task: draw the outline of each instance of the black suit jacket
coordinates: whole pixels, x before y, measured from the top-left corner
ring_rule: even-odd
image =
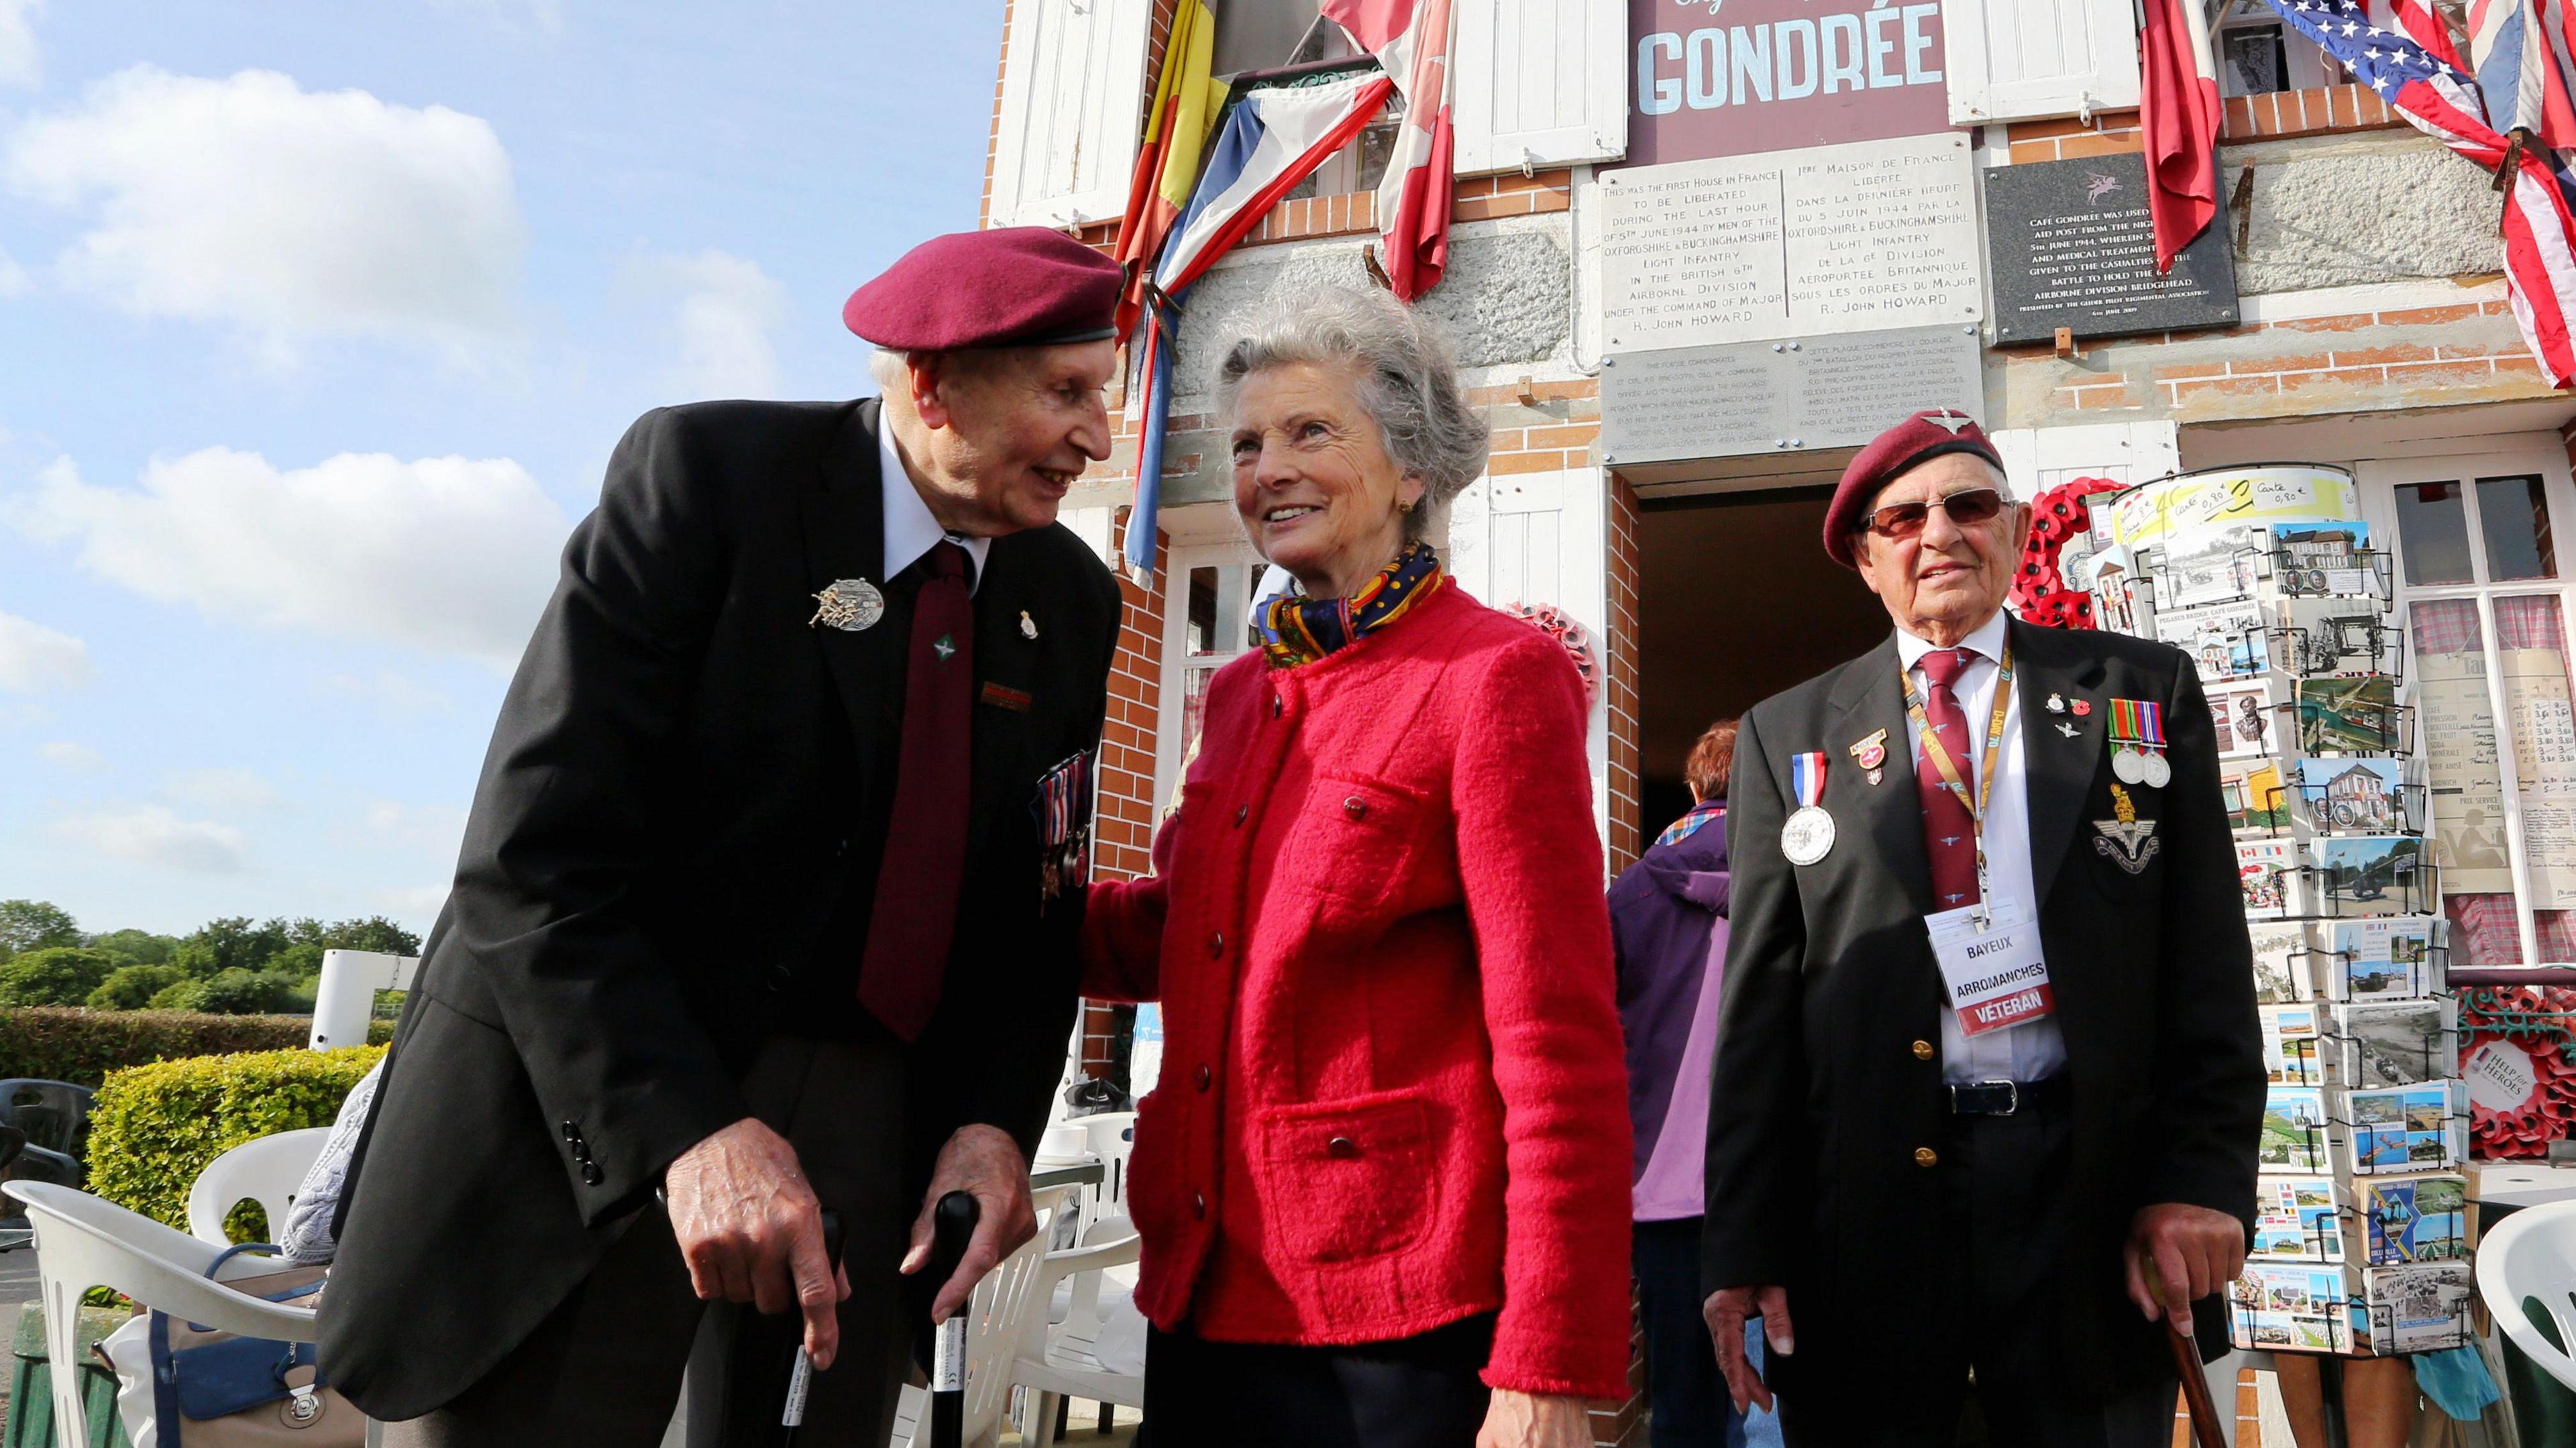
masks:
[[[856,979],[895,772],[915,571],[884,579],[880,486],[875,405],[731,403],[657,410],[634,425],[613,456],[599,506],[571,535],[559,584],[508,691],[479,784],[453,891],[431,935],[344,1198],[340,1252],[320,1324],[326,1374],[372,1416],[400,1420],[439,1406],[476,1380],[585,1277],[681,1151],[748,1113],[736,1081],[773,1031],[876,1029],[863,1019],[815,1018],[799,997],[845,1000]],[[935,1019],[910,1053],[923,1087],[907,1093],[909,1160],[886,1165],[925,1183],[928,1152],[960,1124],[995,1123],[1032,1147],[1059,1075],[1075,1006],[1079,892],[1041,909],[1036,784],[1047,769],[1098,744],[1121,611],[1119,588],[1098,558],[1066,528],[1055,526],[994,539],[973,602],[979,701],[974,711],[972,821],[959,924]],[[863,633],[808,626],[817,589],[849,577],[885,585],[887,617]]]
[[[1944,1238],[1937,1170],[1916,1165],[1915,1149],[1943,1139],[1942,1061],[1918,1059],[1913,1042],[1939,1042],[1944,997],[1922,917],[1933,908],[1894,640],[1759,706],[1742,720],[1730,790],[1731,935],[1710,1118],[1703,1286],[1785,1284],[1798,1352],[1774,1357],[1770,1380],[1787,1391],[1955,1391],[1925,1378],[1952,1355],[1928,1349],[1958,1328],[1929,1264],[1960,1248]],[[2106,633],[2041,628],[2010,624],[2024,746],[2034,888],[2074,1100],[2073,1201],[2085,1217],[2055,1300],[2062,1379],[2078,1395],[2107,1399],[2171,1370],[2159,1333],[2123,1295],[2120,1252],[2133,1212],[2158,1201],[2198,1204],[2251,1221],[2260,1115],[2265,1095],[2249,948],[2210,715],[2191,663],[2173,647]],[[2115,819],[2105,733],[2112,697],[2162,701],[2173,773],[2166,789],[2130,788],[2139,817],[2156,821],[2157,854],[2133,875],[2096,848],[2093,821]],[[1789,757],[1813,750],[1828,756],[1824,804],[1838,825],[1838,844],[1816,865],[1792,866],[1780,852],[1780,830],[1794,804]],[[1848,747],[1883,728],[1888,748],[1883,782],[1869,785]],[[2094,702],[2089,716],[2044,712],[2050,694]]]

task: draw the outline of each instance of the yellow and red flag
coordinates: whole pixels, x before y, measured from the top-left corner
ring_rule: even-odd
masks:
[[[1206,0],[1181,0],[1173,16],[1162,67],[1119,236],[1118,261],[1128,269],[1128,282],[1116,311],[1115,324],[1120,343],[1129,336],[1142,310],[1143,289],[1169,231],[1191,198],[1204,149],[1221,109],[1227,85],[1212,76],[1215,19]]]

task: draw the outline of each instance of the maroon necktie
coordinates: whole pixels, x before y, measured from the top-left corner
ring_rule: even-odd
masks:
[[[972,609],[967,576],[969,557],[961,546],[943,540],[923,560],[925,576],[914,603],[897,782],[859,978],[858,998],[884,1025],[908,1043],[918,1038],[934,1013],[953,936],[966,853],[970,791],[973,678]]]
[[[1919,746],[1915,777],[1922,809],[1924,837],[1936,912],[1976,903],[1978,896],[1973,820],[1968,808],[1946,784],[1937,764]],[[1976,789],[1977,752],[1952,687],[1975,655],[1970,649],[1957,648],[1928,651],[1918,662],[1926,681],[1924,713],[1972,798]]]

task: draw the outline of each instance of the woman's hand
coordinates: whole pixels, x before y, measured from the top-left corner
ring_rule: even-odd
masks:
[[[1578,1397],[1530,1394],[1498,1388],[1490,1394],[1489,1411],[1476,1440],[1476,1448],[1589,1448],[1593,1441],[1586,1401]]]

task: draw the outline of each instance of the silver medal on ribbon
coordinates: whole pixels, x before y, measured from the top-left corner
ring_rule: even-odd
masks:
[[[1810,805],[1799,808],[1789,816],[1782,829],[1781,848],[1784,856],[1796,865],[1811,865],[1826,857],[1835,843],[1836,829],[1832,816],[1820,806]]]

